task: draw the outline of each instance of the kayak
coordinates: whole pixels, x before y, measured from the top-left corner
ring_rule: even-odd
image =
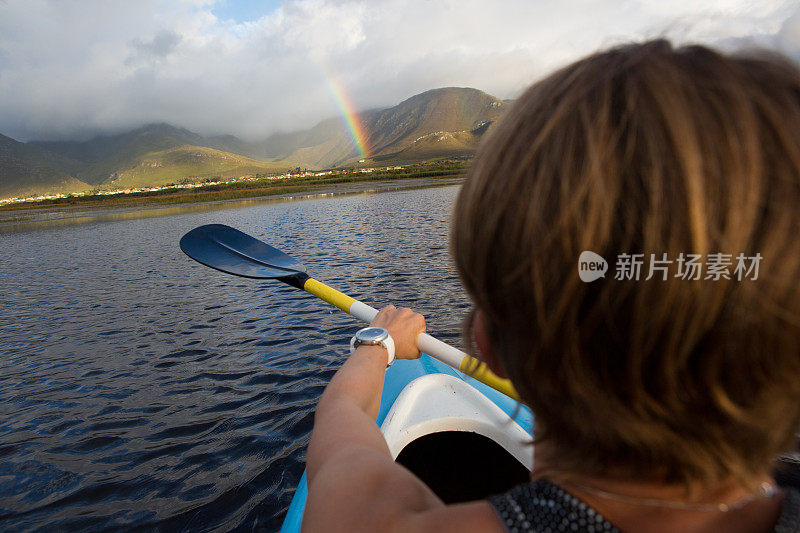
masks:
[[[513,399],[517,394],[511,382],[492,373],[487,366],[471,356],[425,333],[417,335],[417,346],[424,355],[420,359],[399,361],[386,371],[379,415],[376,420],[396,461],[414,473],[446,503],[474,500],[505,491],[527,480],[532,466],[532,439],[533,419],[530,411]],[[180,249],[199,263],[229,274],[253,279],[276,279],[315,296],[366,323],[371,323],[379,311],[311,277],[297,261],[283,252],[234,228],[219,224],[206,224],[187,232],[180,240]],[[306,473],[300,481],[283,524],[282,531],[299,531],[307,497]],[[473,376],[465,376],[461,370],[474,368]]]
[[[420,478],[447,504],[486,498],[490,495],[500,493],[528,480],[533,461],[533,416],[528,408],[509,397],[423,353],[417,360],[397,360],[386,371],[380,408],[376,423],[380,426],[393,458]],[[280,532],[299,532],[308,492],[304,471],[288,510]]]

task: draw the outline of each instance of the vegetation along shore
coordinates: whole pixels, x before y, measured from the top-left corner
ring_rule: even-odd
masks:
[[[278,176],[248,176],[226,181],[208,178],[196,183],[184,183],[140,190],[125,190],[12,202],[0,206],[0,211],[17,211],[21,210],[74,207],[97,208],[112,207],[142,207],[158,205],[176,205],[298,193],[322,185],[331,185],[358,182],[398,180],[421,178],[457,178],[464,174],[468,161],[463,158],[459,158],[401,166],[378,168],[360,168],[340,169],[317,172],[300,172]]]

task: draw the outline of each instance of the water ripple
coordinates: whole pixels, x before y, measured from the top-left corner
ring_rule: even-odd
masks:
[[[428,316],[429,332],[458,344],[460,322],[469,307],[447,254],[447,223],[456,188],[441,188],[240,207],[223,210],[56,227],[1,235],[4,292],[0,300],[0,407],[0,530],[42,530],[93,531],[120,528],[135,531],[277,530],[301,475],[316,401],[346,355],[348,339],[359,325],[349,317],[287,285],[228,277],[188,260],[176,246],[181,235],[199,224],[215,222],[234,225],[300,258],[314,276],[378,308],[389,303],[415,308]]]

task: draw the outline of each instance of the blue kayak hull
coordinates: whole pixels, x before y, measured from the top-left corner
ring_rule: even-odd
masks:
[[[515,400],[432,358],[424,353],[421,358],[414,360],[397,360],[386,372],[380,408],[376,423],[380,426],[400,393],[410,382],[424,375],[441,373],[451,375],[463,380],[476,389],[484,396],[517,422],[528,434],[533,435],[533,417],[529,409]],[[288,510],[280,532],[299,532],[307,497],[307,487],[305,471],[301,478]]]

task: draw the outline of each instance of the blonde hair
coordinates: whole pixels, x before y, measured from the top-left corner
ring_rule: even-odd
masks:
[[[578,61],[530,87],[512,106],[478,150],[455,206],[451,247],[462,281],[484,317],[491,343],[506,373],[536,416],[536,441],[549,441],[547,462],[564,472],[689,483],[735,478],[746,483],[767,471],[778,453],[789,448],[800,425],[800,71],[778,56],[729,57],[699,45],[676,49],[664,40],[619,47]],[[619,254],[644,254],[644,258],[717,253],[762,257],[758,279],[687,280],[675,277],[675,265],[666,281],[615,279],[614,262]],[[578,256],[588,249],[608,259],[611,269],[604,279],[584,284],[577,274]]]

